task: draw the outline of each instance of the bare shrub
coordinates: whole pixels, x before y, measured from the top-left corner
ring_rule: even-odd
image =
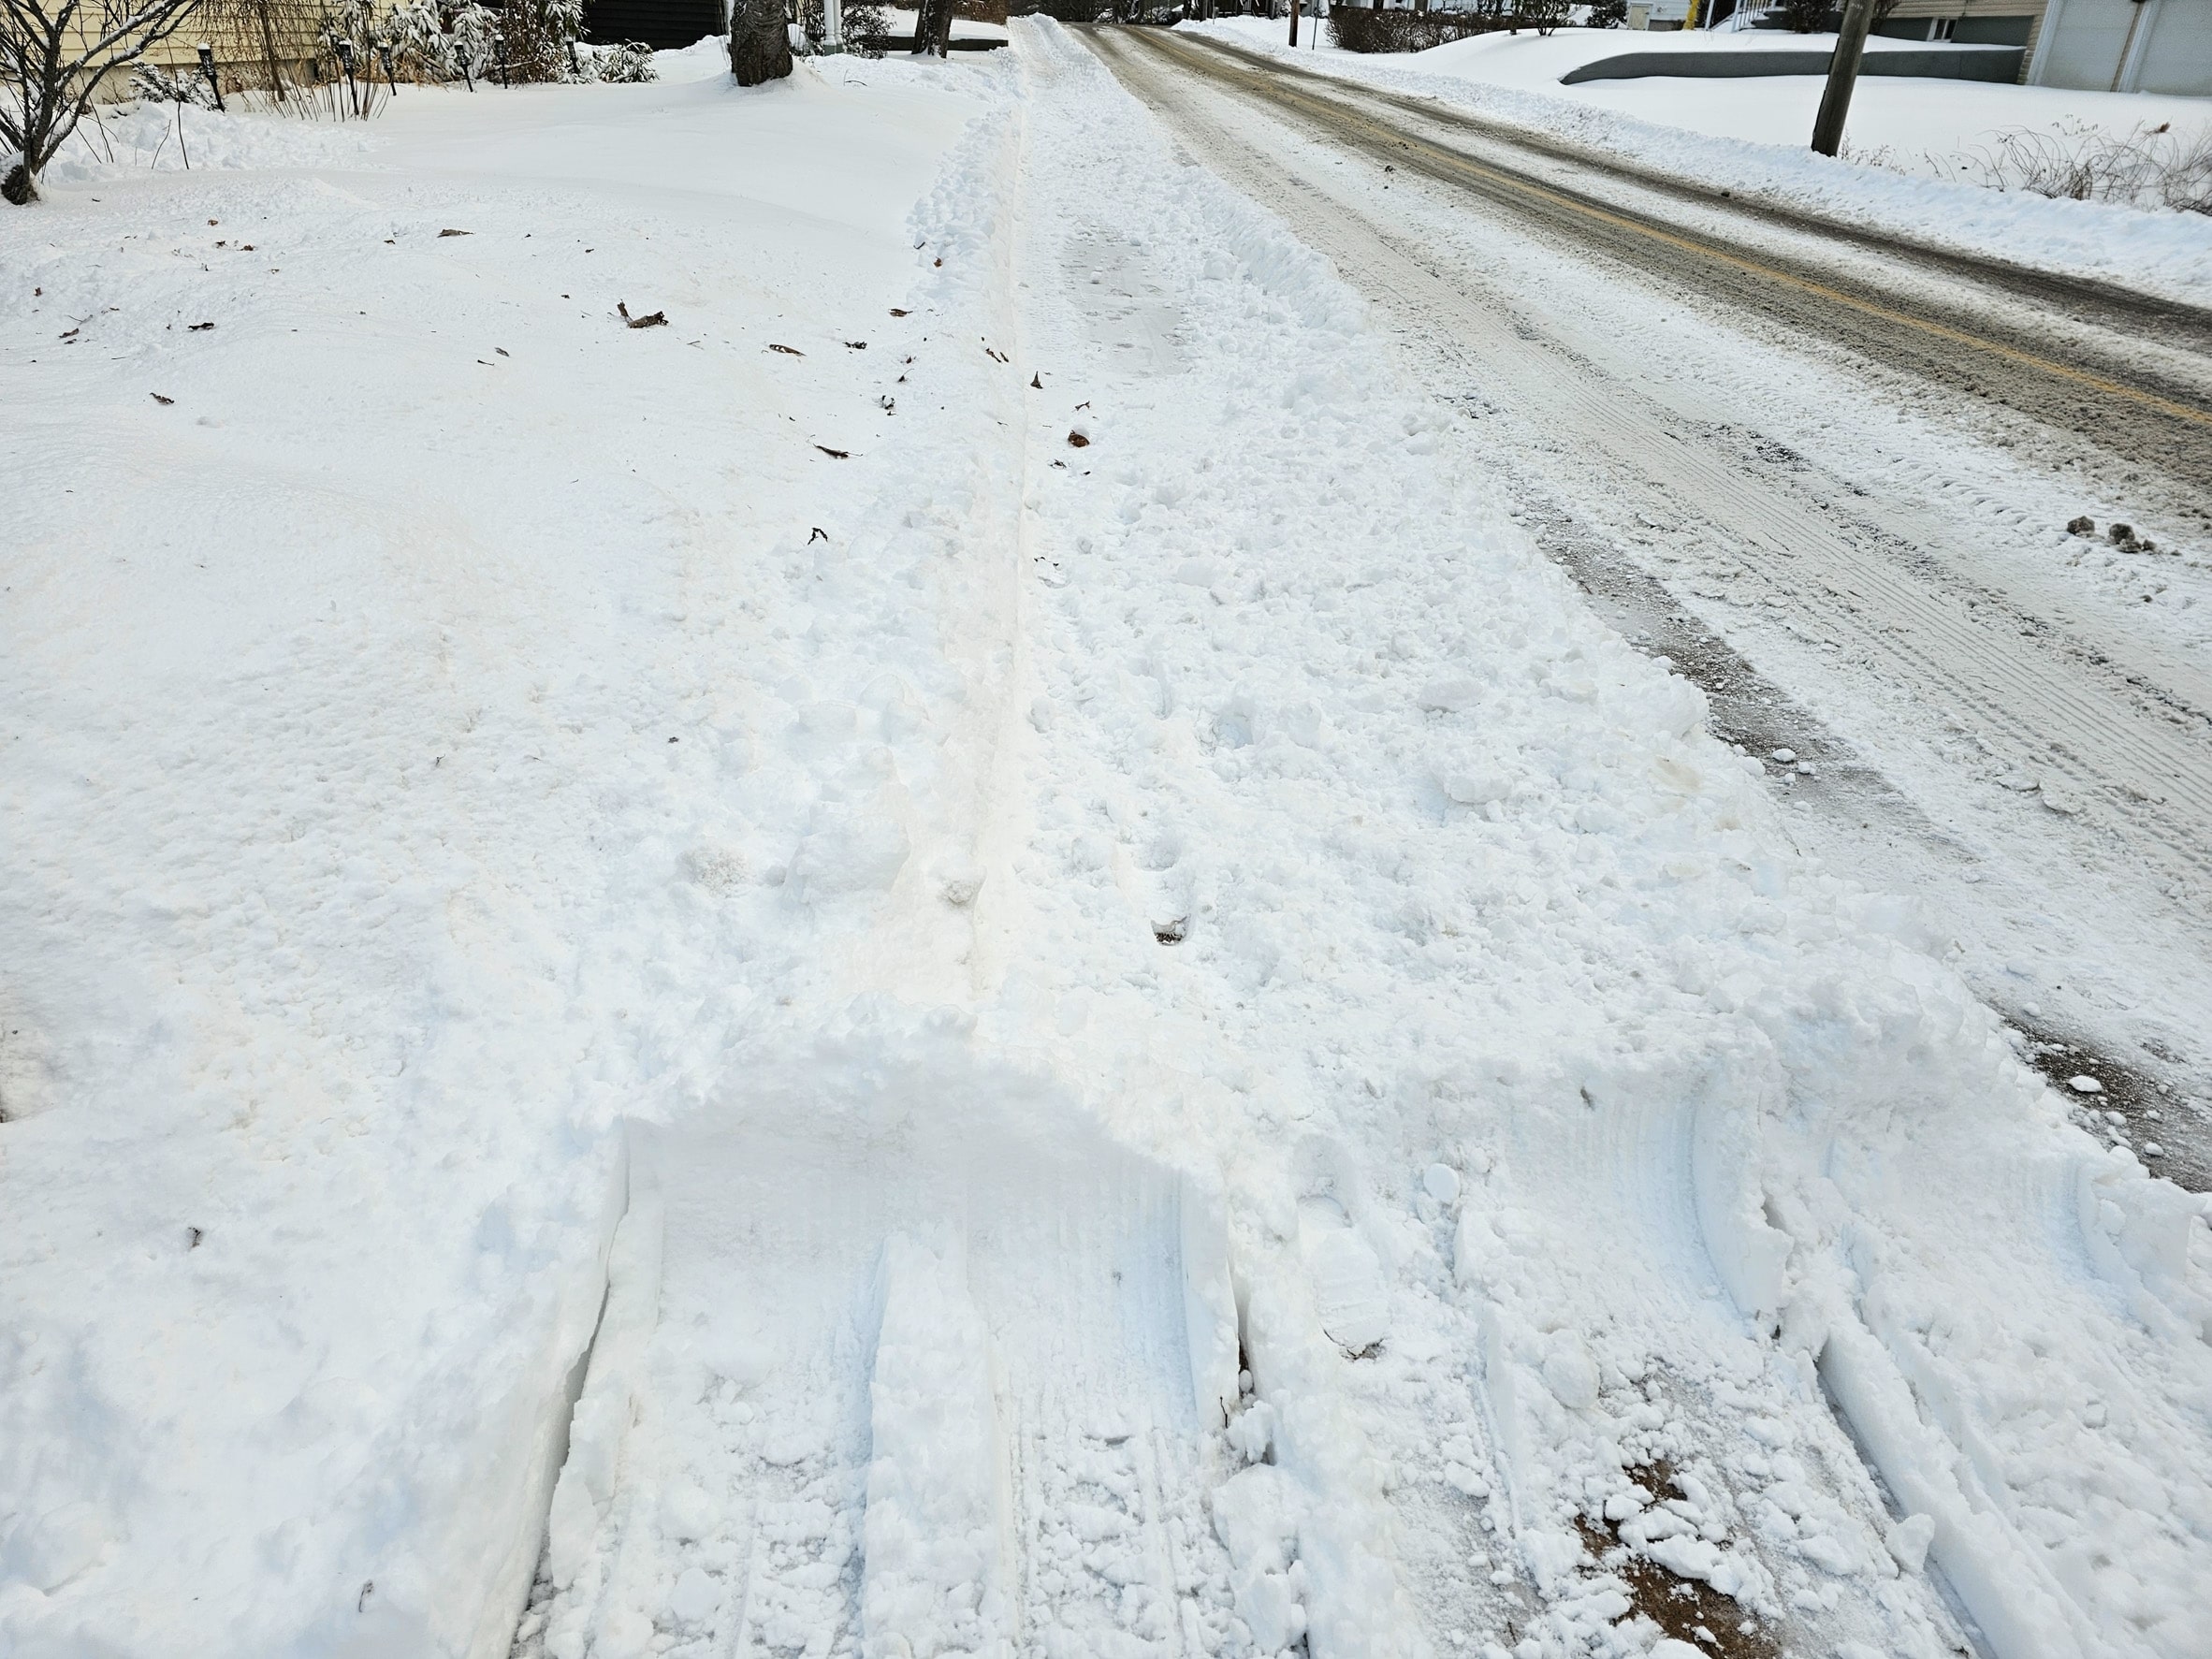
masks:
[[[2104,201],[2137,207],[2212,214],[2212,129],[2186,138],[2173,132],[2170,124],[2142,124],[2120,136],[2081,122],[2070,122],[2049,130],[2017,129],[1996,133],[1988,143],[1943,161],[1930,157],[1930,166],[1946,176],[1967,175],[1972,182],[1999,191],[2019,191],[2056,199]]]
[[[1548,37],[1571,17],[1573,0],[1520,0],[1514,20],[1521,25],[1534,28],[1538,36]]]
[[[575,46],[583,34],[583,0],[511,0],[500,13],[500,44],[504,56],[504,72],[509,80],[528,81],[560,81],[580,78]]]
[[[0,0],[0,197],[21,206],[37,198],[37,176],[82,121],[103,79],[141,63],[147,52],[173,36],[195,11],[191,0]]]
[[[153,65],[139,65],[133,70],[129,83],[132,96],[144,101],[187,104],[205,109],[216,109],[214,91],[206,77],[196,70],[174,71]]]
[[[1507,27],[1509,19],[1504,12],[1426,11],[1332,5],[1326,20],[1335,44],[1345,50],[1359,52],[1410,52],[1427,50],[1452,40]]]

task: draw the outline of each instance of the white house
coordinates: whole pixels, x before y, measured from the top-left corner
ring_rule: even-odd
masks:
[[[2029,83],[2125,92],[2212,95],[2212,0],[2045,0],[2024,77]]]
[[[2103,91],[2212,95],[2212,0],[1900,0],[1876,31],[1892,37],[2024,48],[2023,79],[2027,83]],[[1637,26],[1681,28],[1690,0],[1635,0],[1630,12],[1646,20]],[[1700,24],[1729,18],[1736,8],[1725,0],[1706,0],[1699,7]],[[1767,11],[1771,22],[1774,7],[1745,0],[1744,12]],[[1834,30],[1841,17],[1832,11],[1826,25]]]

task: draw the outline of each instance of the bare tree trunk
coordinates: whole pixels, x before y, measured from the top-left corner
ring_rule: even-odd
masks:
[[[953,11],[953,0],[923,0],[917,17],[915,53],[948,56]]]
[[[733,75],[739,86],[753,86],[791,75],[793,67],[784,0],[732,0],[729,51]]]

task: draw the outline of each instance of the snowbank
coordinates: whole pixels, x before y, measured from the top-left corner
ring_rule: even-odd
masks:
[[[1564,29],[1550,37],[1487,34],[1400,58],[1301,48],[1300,65],[1410,93],[1632,159],[1665,175],[1784,202],[1852,224],[1896,232],[1939,246],[2146,288],[2201,303],[2212,298],[2212,217],[1999,192],[1943,177],[2005,130],[2065,131],[2079,126],[2120,137],[2165,122],[2186,136],[2212,127],[2212,109],[2204,99],[2107,94],[1938,80],[1866,78],[1855,90],[1843,159],[1819,158],[1806,148],[1823,81],[1812,76],[1709,80],[1658,78],[1559,85],[1560,74],[1621,51],[1710,50],[1757,51],[1828,39],[1753,32],[1681,35]],[[1255,18],[1181,25],[1288,59],[1284,24]]]
[[[41,184],[65,187],[147,171],[268,169],[357,165],[377,144],[373,123],[330,124],[240,110],[216,111],[196,107],[142,101],[124,105],[95,107],[44,171]]]
[[[730,72],[726,36],[708,36],[686,48],[653,52],[653,63],[657,80],[664,83],[719,80]]]

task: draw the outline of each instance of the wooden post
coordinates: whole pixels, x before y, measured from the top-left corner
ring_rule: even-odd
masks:
[[[1300,0],[1290,0],[1288,44],[1293,50],[1299,45]]]
[[[1872,18],[1874,0],[1846,0],[1840,32],[1810,147],[1816,153],[1832,157],[1838,153]]]

